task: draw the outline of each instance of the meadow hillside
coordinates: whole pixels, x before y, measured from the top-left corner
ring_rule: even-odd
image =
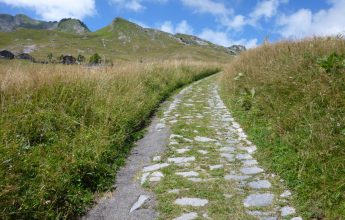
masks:
[[[0,140],[0,219],[43,219],[70,218],[83,214],[93,201],[95,193],[109,189],[114,182],[116,170],[122,165],[134,141],[141,136],[143,127],[159,104],[175,90],[194,81],[218,72],[218,68],[213,64],[174,62],[150,63],[143,64],[137,63],[117,64],[112,68],[89,68],[81,66],[43,65],[11,61],[0,61]]]
[[[286,41],[275,44],[266,44],[255,49],[243,53],[230,64],[226,66],[221,80],[222,96],[228,106],[243,126],[252,140],[259,148],[257,155],[260,160],[267,169],[281,176],[287,185],[292,189],[296,206],[303,214],[306,219],[343,219],[345,215],[345,85],[345,41],[341,38],[316,38],[293,42]]]
[[[115,18],[108,26],[91,33],[83,22],[73,19],[64,19],[59,22],[51,24],[57,27],[53,29],[39,29],[26,24],[16,28],[9,32],[0,32],[0,50],[6,49],[11,51],[16,54],[23,53],[29,53],[38,61],[47,61],[48,54],[53,53],[53,60],[57,61],[61,55],[72,55],[75,57],[82,55],[88,58],[95,53],[101,54],[103,60],[115,61],[131,61],[150,62],[154,60],[163,60],[172,59],[187,60],[220,61],[227,62],[233,57],[230,51],[226,48],[198,38],[190,35],[172,34],[153,29],[142,27],[134,23],[121,18]],[[1,25],[1,14],[0,16],[0,27]]]

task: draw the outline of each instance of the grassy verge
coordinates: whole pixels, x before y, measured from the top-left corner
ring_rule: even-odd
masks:
[[[273,45],[265,45],[253,50],[244,53],[226,68],[221,80],[222,96],[226,103],[260,149],[257,154],[264,166],[277,173],[286,180],[286,184],[296,193],[295,200],[297,206],[306,218],[329,219],[340,219],[345,216],[345,100],[345,56],[345,43],[343,39],[330,38],[307,39],[299,42],[283,42]]]
[[[87,69],[83,67],[51,65],[44,66],[32,64],[0,62],[1,97],[0,102],[1,109],[0,116],[0,188],[0,218],[70,218],[84,213],[87,207],[92,203],[95,192],[108,189],[113,183],[116,171],[123,163],[133,141],[136,137],[136,131],[140,130],[161,101],[176,89],[194,81],[217,72],[218,68],[213,65],[173,62],[157,64],[138,64],[132,63],[105,69]]]

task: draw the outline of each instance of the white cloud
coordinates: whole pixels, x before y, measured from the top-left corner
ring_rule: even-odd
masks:
[[[315,13],[308,9],[302,9],[292,14],[288,15],[284,15],[279,18],[277,23],[280,27],[279,32],[281,36],[288,38],[298,38],[315,35],[319,36],[334,35],[342,33],[345,34],[345,0],[329,0],[330,8],[325,10],[321,10]]]
[[[0,0],[0,3],[4,3],[10,6],[24,8],[32,10],[44,20],[59,20],[63,18],[75,18],[82,19],[87,16],[91,16],[96,13],[95,0],[72,0],[74,1],[68,0]]]
[[[247,25],[252,25],[250,26],[257,27],[258,25],[258,21],[263,18],[269,19],[277,15],[278,11],[280,5],[288,2],[288,0],[261,0],[263,1],[259,1],[252,11],[252,12],[245,16],[244,15],[224,16],[219,19],[220,23],[224,26],[230,29],[232,29],[238,31],[242,30],[243,27]]]
[[[216,15],[223,15],[228,14],[232,12],[232,10],[226,8],[226,7],[224,4],[216,2],[212,0],[181,0],[182,4],[191,8],[195,10],[195,12],[204,13],[208,13]]]
[[[110,3],[115,5],[119,7],[119,8],[123,8],[134,11],[140,11],[144,9],[145,7],[142,5],[140,0],[110,0]]]
[[[176,28],[171,21],[166,21],[159,26],[159,29],[165,32],[167,32],[173,34],[179,33],[186,34],[193,34],[193,29],[188,23],[186,20],[182,20],[181,22],[176,25]]]
[[[146,7],[144,6],[144,2],[148,2],[165,3],[169,1],[167,0],[109,0],[109,3],[112,4],[116,5],[118,8],[122,8],[137,12],[140,11],[144,10]]]
[[[210,29],[204,29],[198,36],[203,39],[213,42],[213,43],[227,47],[228,47],[235,44],[238,45],[243,45],[247,47],[248,48],[252,48],[257,46],[258,40],[254,38],[254,39],[247,40],[247,39],[234,40],[230,38],[226,32],[215,31]]]
[[[188,23],[186,20],[184,20],[180,22],[177,26],[175,30],[176,33],[191,34],[193,34],[193,29]]]
[[[270,18],[276,15],[280,2],[279,0],[265,0],[258,3],[253,11],[249,16],[255,20],[257,20],[263,17],[268,18]]]

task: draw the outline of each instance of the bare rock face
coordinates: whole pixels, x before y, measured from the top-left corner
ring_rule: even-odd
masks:
[[[232,46],[227,48],[229,53],[233,55],[237,55],[244,51],[246,51],[246,47],[242,45],[232,45]]]

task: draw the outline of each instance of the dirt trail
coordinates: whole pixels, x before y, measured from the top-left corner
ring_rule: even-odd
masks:
[[[118,174],[115,192],[107,199],[102,200],[84,219],[170,219],[181,220],[204,219],[263,219],[267,220],[280,219],[287,219],[300,220],[290,202],[291,193],[284,188],[283,181],[273,174],[266,173],[255,158],[256,147],[248,140],[247,136],[226,108],[219,96],[216,81],[217,76],[213,76],[193,84],[181,91],[167,107],[163,108],[163,117],[154,120],[145,138],[138,142],[138,146],[133,151],[126,166]]]

